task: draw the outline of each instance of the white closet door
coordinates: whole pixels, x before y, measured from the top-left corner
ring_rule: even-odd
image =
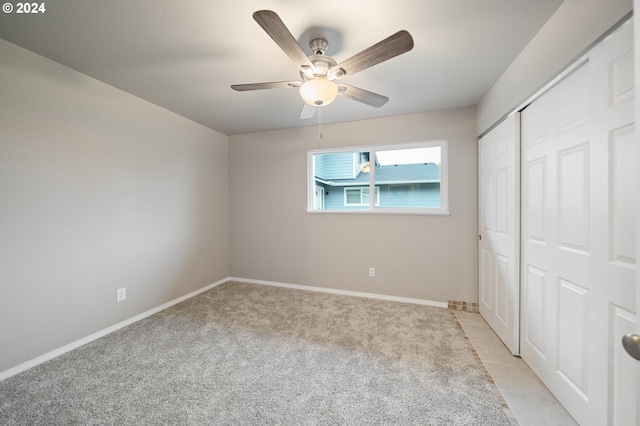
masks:
[[[628,23],[593,49],[587,61],[522,111],[522,328],[521,353],[523,358],[577,421],[582,425],[635,424],[635,384],[632,360],[623,353],[619,340],[624,333],[636,329],[635,280],[636,258],[635,225],[635,151],[633,49],[632,24]]]
[[[634,20],[635,24],[634,35],[635,44],[634,48],[635,54],[635,106],[636,110],[635,113],[636,123],[640,123],[640,43],[636,42],[640,39],[640,19],[637,12],[640,11],[640,0],[634,0]],[[635,365],[628,375],[633,376],[635,370],[636,388],[636,397],[634,402],[631,398],[629,403],[635,408],[636,423],[640,420],[640,380],[640,361],[634,361]],[[636,191],[636,254],[640,254],[640,191]],[[640,156],[640,131],[636,131],[635,139],[636,141],[636,188],[640,188]],[[636,309],[640,307],[640,268],[638,264],[638,260],[636,257]],[[637,321],[635,334],[640,335],[640,322]]]
[[[479,140],[479,230],[479,309],[481,314],[513,354],[519,354],[519,163],[519,132],[517,115],[511,115]]]

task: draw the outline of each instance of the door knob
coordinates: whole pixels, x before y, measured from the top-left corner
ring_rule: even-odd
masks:
[[[628,354],[636,360],[640,360],[640,336],[636,334],[629,333],[623,336],[622,341],[623,346]]]

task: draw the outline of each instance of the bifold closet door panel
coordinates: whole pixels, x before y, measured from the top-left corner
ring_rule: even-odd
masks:
[[[519,354],[519,204],[518,200],[519,186],[519,138],[518,115],[513,114],[480,139],[478,149],[479,169],[479,310],[483,317],[514,355]]]
[[[522,183],[521,206],[522,213],[521,238],[521,352],[523,359],[581,425],[636,424],[623,402],[631,396],[635,401],[635,382],[632,375],[621,373],[629,370],[628,363],[622,356],[619,341],[625,329],[635,327],[635,198],[634,95],[632,26],[629,22],[593,49],[582,64],[521,112]]]

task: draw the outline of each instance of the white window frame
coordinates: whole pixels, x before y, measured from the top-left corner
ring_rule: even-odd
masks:
[[[344,196],[343,205],[346,207],[356,207],[369,206],[370,202],[366,203],[362,203],[363,191],[371,188],[368,186],[353,186],[351,187],[344,187]],[[347,203],[347,191],[355,189],[360,190],[360,195],[361,203]],[[379,186],[375,186],[375,198],[376,196],[375,205],[379,207],[380,201],[380,190]]]
[[[448,194],[448,143],[444,140],[398,144],[361,146],[354,146],[339,148],[308,150],[307,155],[307,213],[314,214],[402,214],[425,215],[449,215]],[[423,207],[405,208],[379,207],[379,188],[375,182],[375,168],[371,166],[369,188],[375,188],[376,198],[370,197],[369,209],[341,210],[318,210],[313,208],[313,202],[315,186],[314,155],[347,152],[370,152],[370,158],[375,158],[376,152],[382,151],[410,149],[440,147],[441,158],[440,195],[440,208],[434,208]],[[347,206],[357,207],[353,203]]]

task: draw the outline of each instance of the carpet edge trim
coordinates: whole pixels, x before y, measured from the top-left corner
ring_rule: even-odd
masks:
[[[158,306],[113,325],[72,342],[4,371],[0,371],[0,381],[2,381],[57,357],[114,332],[118,330],[184,301],[229,281],[231,279],[227,277]]]

